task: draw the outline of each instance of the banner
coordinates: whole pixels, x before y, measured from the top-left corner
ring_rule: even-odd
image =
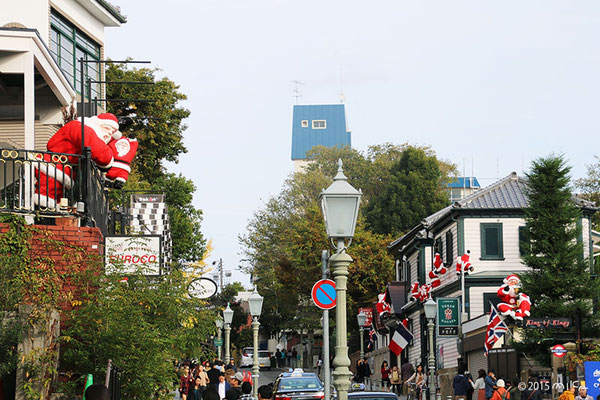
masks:
[[[145,275],[161,275],[161,235],[145,235],[141,236],[105,236],[105,264],[107,273],[121,273],[125,275],[140,271]]]

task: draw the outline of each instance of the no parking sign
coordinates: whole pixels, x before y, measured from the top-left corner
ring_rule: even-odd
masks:
[[[324,280],[317,281],[314,285],[311,292],[311,296],[316,306],[322,309],[328,310],[334,308],[336,304],[336,297],[335,282],[331,280],[327,279],[322,279]]]

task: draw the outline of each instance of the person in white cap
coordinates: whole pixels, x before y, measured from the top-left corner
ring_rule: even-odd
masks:
[[[593,400],[592,396],[588,395],[587,392],[587,387],[582,385],[582,386],[579,387],[579,393],[575,398],[575,400]]]
[[[506,388],[505,387],[505,381],[502,379],[498,379],[496,382],[497,389],[493,392],[492,400],[509,400],[510,398],[510,394]]]

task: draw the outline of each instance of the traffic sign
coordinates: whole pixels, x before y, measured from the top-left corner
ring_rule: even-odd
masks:
[[[551,348],[551,352],[557,357],[562,357],[566,355],[567,351],[565,347],[563,345],[557,344]]]
[[[322,280],[318,281],[313,286],[311,294],[313,301],[317,307],[328,310],[334,308],[336,305],[336,289],[335,282],[331,280],[327,279]]]
[[[214,345],[218,347],[223,345],[223,339],[221,338],[215,338],[214,341]]]

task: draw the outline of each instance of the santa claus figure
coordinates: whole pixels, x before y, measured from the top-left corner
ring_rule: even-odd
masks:
[[[432,287],[431,285],[425,284],[426,285],[421,285],[419,289],[420,293],[420,298],[419,298],[421,302],[425,302],[426,301],[430,298],[430,294]]]
[[[524,317],[530,316],[530,312],[531,304],[529,296],[520,292],[521,281],[517,275],[513,274],[504,279],[504,284],[498,289],[497,293],[502,302],[498,304],[498,309],[501,315],[509,316],[516,320],[522,321]]]
[[[446,268],[444,267],[442,259],[439,253],[435,253],[433,264],[434,269],[427,274],[431,280],[430,284],[431,284],[432,289],[440,286],[441,282],[440,277],[446,273]]]
[[[63,188],[68,189],[72,188],[75,175],[74,167],[78,164],[79,158],[74,156],[64,156],[64,161],[60,156],[48,154],[42,155],[38,154],[35,159],[34,165],[37,184],[34,199],[34,203],[39,206],[54,209],[63,196]],[[113,114],[105,113],[97,116],[85,119],[84,133],[85,137],[83,146],[91,148],[91,159],[101,168],[108,169],[113,165],[113,150],[107,145],[111,139],[118,139],[122,136],[118,130],[119,126],[117,118]],[[75,120],[67,123],[53,135],[47,144],[47,151],[54,153],[61,153],[77,155],[82,154],[81,132],[81,120]]]
[[[391,308],[390,304],[385,301],[385,293],[383,293],[378,295],[378,302],[376,305],[376,309],[380,317],[391,312]]]
[[[466,275],[470,274],[469,273],[474,271],[474,269],[471,263],[470,262],[470,252],[468,249],[467,252],[460,257],[457,258],[456,263],[456,274],[459,275],[463,273]]]
[[[411,286],[411,295],[409,299],[409,301],[415,302],[420,300],[420,287],[418,282],[414,282]]]
[[[109,147],[113,150],[114,160],[112,166],[106,174],[106,178],[114,183],[114,187],[122,187],[126,182],[131,171],[131,163],[138,149],[138,144],[137,140],[124,137],[117,140],[113,140],[109,142]]]

